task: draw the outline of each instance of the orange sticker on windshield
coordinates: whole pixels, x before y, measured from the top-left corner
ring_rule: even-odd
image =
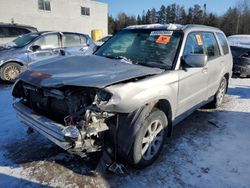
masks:
[[[197,42],[199,46],[203,45],[203,43],[201,35],[197,34],[196,37]]]
[[[162,44],[166,44],[169,43],[169,42],[171,38],[170,36],[161,35],[157,38],[156,43]]]

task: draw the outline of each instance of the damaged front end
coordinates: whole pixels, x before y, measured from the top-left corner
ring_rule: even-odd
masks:
[[[25,124],[39,132],[45,136],[53,142],[69,152],[85,157],[89,154],[97,152],[102,150],[104,146],[106,131],[109,130],[109,126],[115,118],[116,114],[102,111],[97,104],[110,99],[111,98],[111,94],[101,89],[93,88],[76,87],[66,86],[59,88],[42,88],[24,82],[20,80],[15,85],[13,89],[13,96],[20,99],[19,101],[13,104],[18,116]]]

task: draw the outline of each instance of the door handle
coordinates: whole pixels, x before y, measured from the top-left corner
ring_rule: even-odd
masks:
[[[208,70],[205,66],[202,70],[202,73],[206,74],[208,71]]]

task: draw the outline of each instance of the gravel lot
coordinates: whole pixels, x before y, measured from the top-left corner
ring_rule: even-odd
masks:
[[[129,169],[129,174],[124,177],[112,175],[101,175],[95,172],[92,167],[95,161],[91,161],[87,162],[75,156],[70,155],[37,133],[27,136],[26,132],[26,128],[16,117],[11,105],[13,101],[11,95],[11,85],[0,84],[0,187],[131,187],[221,187],[250,187],[250,96],[250,79],[232,79],[231,82],[229,92],[222,107],[216,110],[199,110],[194,113],[187,119],[175,127],[173,137],[167,141],[161,156],[153,165],[143,170],[137,170]]]

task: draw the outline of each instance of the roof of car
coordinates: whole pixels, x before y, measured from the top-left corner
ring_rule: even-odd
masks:
[[[15,24],[10,23],[6,23],[0,22],[0,26],[16,27],[25,28],[37,29],[35,27],[28,25],[19,24],[13,23]]]
[[[189,24],[187,25],[173,24],[169,23],[171,24],[154,24],[138,25],[134,25],[126,27],[125,29],[158,29],[175,30],[180,30],[184,31],[191,30],[199,30],[220,31],[218,28],[213,27],[204,25]]]
[[[84,35],[88,35],[86,34],[74,32],[68,32],[54,31],[39,31],[41,32],[36,32],[36,34],[40,35],[52,33],[56,33],[69,34],[75,34]]]

